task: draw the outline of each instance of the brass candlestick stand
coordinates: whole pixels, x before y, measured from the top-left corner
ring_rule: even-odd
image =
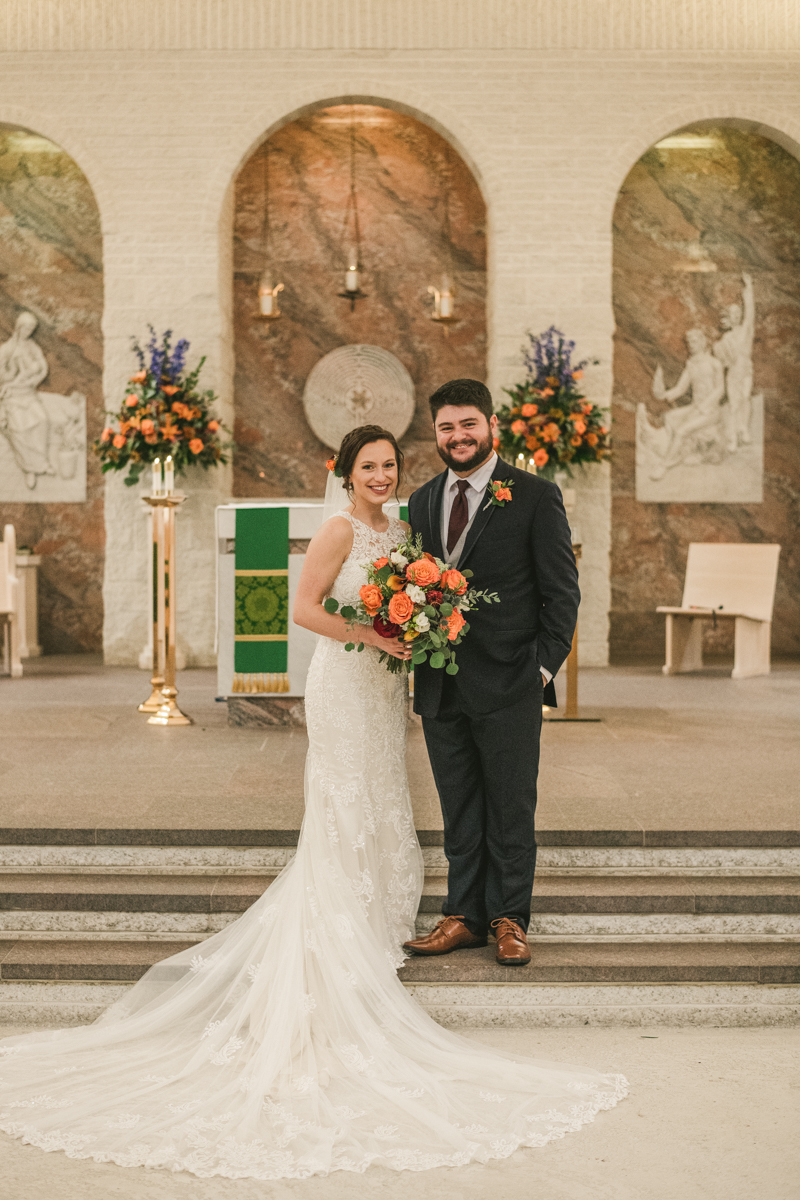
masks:
[[[177,603],[175,557],[175,510],[186,498],[182,493],[143,497],[152,508],[153,538],[153,605],[153,675],[151,679],[152,693],[146,702],[139,706],[139,711],[152,713],[147,722],[156,725],[190,725],[192,720],[181,712],[176,702],[176,609]]]
[[[544,720],[552,722],[598,722],[602,719],[598,717],[587,717],[579,714],[578,699],[578,626],[576,621],[571,648],[566,663],[566,705],[563,716],[544,716]],[[581,543],[573,543],[572,548],[577,564],[581,557],[582,547]]]

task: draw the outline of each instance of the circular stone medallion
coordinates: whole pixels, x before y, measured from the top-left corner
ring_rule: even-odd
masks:
[[[344,435],[352,429],[368,423],[382,426],[390,431],[399,439],[406,431],[414,413],[415,395],[413,381],[403,364],[390,351],[367,343],[340,346],[326,355],[316,363],[309,375],[304,389],[303,402],[308,422],[315,435],[328,447],[337,451]]]

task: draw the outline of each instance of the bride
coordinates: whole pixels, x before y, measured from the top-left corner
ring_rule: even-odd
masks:
[[[321,635],[308,675],[306,699],[309,744],[305,780],[305,815],[295,858],[244,916],[209,939],[152,967],[124,998],[91,1026],[10,1038],[0,1042],[0,1129],[25,1142],[75,1158],[233,1178],[300,1178],[341,1170],[363,1172],[371,1163],[411,1171],[506,1157],[519,1147],[537,1147],[574,1130],[625,1096],[625,1078],[493,1051],[439,1027],[408,994],[396,974],[403,942],[411,937],[423,881],[422,858],[413,823],[404,762],[407,701],[405,675],[389,673],[379,660],[379,649],[405,660],[408,646],[364,628],[362,653],[343,650],[352,635],[342,617],[324,611],[325,597],[353,604],[365,579],[363,561],[387,554],[404,538],[406,526],[382,510],[401,482],[402,455],[392,434],[370,425],[347,434],[337,458],[345,489],[335,480],[344,508],[327,520],[309,546],[295,606],[295,621]]]

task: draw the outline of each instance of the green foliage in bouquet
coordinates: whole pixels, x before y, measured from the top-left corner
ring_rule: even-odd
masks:
[[[575,342],[566,340],[565,335],[553,326],[538,337],[529,334],[529,344],[524,350],[527,378],[512,388],[504,389],[512,401],[498,409],[498,453],[508,461],[513,463],[519,454],[533,459],[539,473],[551,479],[559,469],[571,474],[570,465],[601,461],[611,455],[607,417],[601,408],[585,398],[578,384],[589,360],[572,363]]]
[[[183,338],[172,348],[170,331],[165,332],[160,341],[150,325],[151,338],[145,353],[135,338],[132,348],[139,362],[139,370],[130,377],[128,392],[119,411],[107,414],[115,424],[108,424],[91,448],[102,461],[101,472],[129,470],[124,482],[128,487],[136,484],[142,471],[157,458],[163,460],[171,454],[176,473],[182,473],[187,466],[198,465],[206,469],[228,461],[223,451],[232,444],[222,442],[219,434],[228,432],[213,415],[212,407],[217,398],[211,389],[201,393],[197,389],[198,379],[205,361],[205,356],[189,374],[184,369],[189,342]]]

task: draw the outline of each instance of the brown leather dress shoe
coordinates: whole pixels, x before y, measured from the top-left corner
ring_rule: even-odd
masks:
[[[527,965],[531,960],[531,955],[525,932],[518,923],[509,918],[501,918],[492,922],[491,926],[495,931],[497,947],[496,959],[498,963],[505,965]]]
[[[488,940],[486,936],[474,935],[463,922],[463,917],[450,915],[442,918],[428,935],[408,941],[404,945],[405,950],[418,955],[439,955],[448,953],[460,948],[486,946]]]

